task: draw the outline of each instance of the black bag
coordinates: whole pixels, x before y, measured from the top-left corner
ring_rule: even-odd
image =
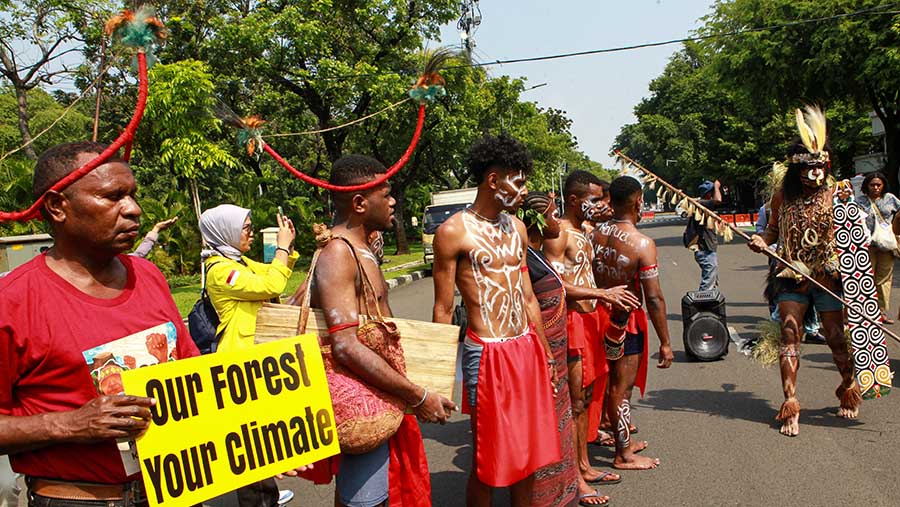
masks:
[[[220,319],[209,297],[206,287],[205,271],[202,282],[201,298],[194,305],[188,316],[188,326],[191,337],[201,354],[207,354],[215,352],[220,338],[217,334],[217,328],[220,322]],[[212,263],[205,269],[207,270],[217,263]]]

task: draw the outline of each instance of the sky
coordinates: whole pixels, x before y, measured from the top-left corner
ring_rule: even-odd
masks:
[[[699,19],[710,11],[713,0],[637,0],[621,1],[599,0],[480,0],[482,22],[475,35],[477,46],[474,55],[476,61],[483,62],[622,46],[687,37],[700,26]],[[572,131],[579,141],[579,149],[608,168],[613,165],[609,152],[621,126],[635,121],[632,109],[647,94],[650,81],[661,74],[671,55],[682,46],[675,45],[539,62],[496,65],[487,68],[491,76],[508,75],[527,79],[526,88],[543,83],[548,85],[523,92],[521,99],[535,102],[541,107],[563,109],[573,121]],[[458,44],[460,40],[455,21],[442,29],[442,45]]]

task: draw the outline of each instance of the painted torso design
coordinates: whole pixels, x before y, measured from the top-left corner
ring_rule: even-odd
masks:
[[[517,232],[510,216],[504,213],[500,214],[495,222],[481,219],[468,212],[462,212],[461,219],[467,233],[468,256],[477,290],[478,315],[485,329],[489,332],[491,337],[512,337],[521,335],[526,329],[527,321],[521,280],[523,275],[521,268],[523,264],[524,250],[521,237]]]
[[[639,268],[636,254],[640,248],[646,248],[648,240],[628,231],[621,229],[613,220],[599,225],[593,233],[593,270],[597,280],[605,287],[626,284],[630,290],[640,297],[642,292],[639,280],[635,274]]]
[[[593,288],[597,287],[591,267],[593,258],[592,248],[588,237],[579,229],[567,228],[567,245],[565,257],[560,273],[564,280],[572,284],[580,287]],[[575,301],[571,306],[575,309],[586,312],[592,311],[596,306],[596,300]],[[558,262],[556,268],[560,267]]]

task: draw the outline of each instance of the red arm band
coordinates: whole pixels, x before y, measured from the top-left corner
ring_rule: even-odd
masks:
[[[358,327],[359,323],[357,321],[352,323],[346,323],[338,325],[328,328],[328,335],[332,335],[342,330],[351,328]]]

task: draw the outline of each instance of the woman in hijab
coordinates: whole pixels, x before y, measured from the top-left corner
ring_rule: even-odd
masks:
[[[254,236],[250,210],[229,204],[224,204],[203,212],[200,219],[200,230],[205,245],[202,254],[206,270],[206,289],[220,320],[217,333],[220,338],[217,350],[234,350],[254,345],[256,315],[263,302],[278,298],[284,290],[298,255],[293,249],[295,230],[290,219],[279,215],[275,257],[270,264],[259,263],[243,256],[250,249]]]
[[[279,214],[275,257],[270,264],[259,263],[243,256],[250,250],[254,236],[250,210],[229,204],[224,204],[203,212],[200,218],[200,229],[204,245],[202,253],[206,271],[206,289],[220,320],[216,335],[220,337],[217,350],[229,351],[251,346],[254,342],[257,312],[264,302],[280,296],[284,289],[298,255],[293,249],[295,230],[291,220]],[[289,501],[294,495],[290,490],[279,490],[274,479],[268,479],[237,489],[239,507],[275,507]]]

